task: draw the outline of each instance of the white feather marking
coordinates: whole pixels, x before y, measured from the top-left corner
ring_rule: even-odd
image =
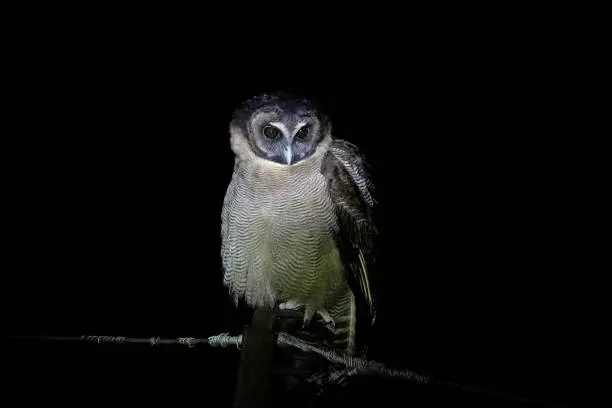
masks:
[[[355,297],[351,294],[350,311],[349,334],[348,341],[349,339],[348,348],[349,352],[352,353],[354,348],[355,338],[356,311]]]
[[[359,259],[363,276],[360,276],[364,289],[365,295],[367,299],[369,306],[372,307],[372,300],[370,288],[367,268],[364,256],[362,251],[360,249],[359,252]]]
[[[294,130],[293,135],[294,137],[295,135],[301,128],[307,124],[306,122],[301,122],[297,124]]]
[[[283,134],[285,138],[289,139],[290,137],[290,133],[286,126],[283,123],[279,122],[270,122],[270,125],[275,127],[280,130]]]

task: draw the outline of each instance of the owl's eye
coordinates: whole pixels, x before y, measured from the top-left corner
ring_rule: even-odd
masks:
[[[279,139],[282,135],[281,131],[277,128],[273,126],[267,126],[263,128],[263,133],[266,138],[273,140]]]
[[[308,136],[309,130],[307,126],[302,126],[295,135],[295,139],[296,138],[300,140],[303,140]]]

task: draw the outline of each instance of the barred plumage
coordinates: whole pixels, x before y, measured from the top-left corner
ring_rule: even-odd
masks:
[[[266,164],[260,161],[238,162],[223,208],[222,222],[225,233],[222,248],[225,284],[229,287],[236,300],[242,296],[250,306],[273,306],[279,301],[295,300],[299,302],[313,302],[314,308],[325,308],[325,293],[342,283],[340,258],[332,237],[335,224],[332,201],[325,193],[325,178],[318,172],[313,171],[311,162],[299,166],[266,168]]]

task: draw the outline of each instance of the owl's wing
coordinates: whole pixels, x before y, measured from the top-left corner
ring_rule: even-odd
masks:
[[[372,208],[375,202],[372,196],[373,186],[368,174],[365,161],[355,145],[343,140],[336,139],[331,144],[322,164],[322,174],[328,179],[328,191],[334,203],[336,215],[339,227],[335,237],[345,268],[348,280],[355,296],[357,306],[358,318],[357,326],[364,322],[371,327],[376,317],[376,307],[373,294],[372,280],[370,275],[374,262],[374,242],[377,231],[372,218]],[[363,329],[369,329],[361,325]]]

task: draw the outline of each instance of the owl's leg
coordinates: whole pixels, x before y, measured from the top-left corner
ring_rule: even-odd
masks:
[[[321,318],[325,326],[333,333],[335,332],[335,322],[327,310],[323,309],[319,310],[315,310],[312,306],[307,305],[305,308],[303,322],[303,327],[307,327],[312,319],[317,313]],[[304,305],[293,300],[291,300],[286,302],[280,303],[278,307],[282,310],[296,310],[304,307]]]
[[[304,318],[303,327],[306,327],[311,321],[315,314],[318,314],[322,319],[326,327],[333,333],[335,332],[335,322],[327,310],[323,309],[314,311],[314,308],[307,306],[304,314]]]

